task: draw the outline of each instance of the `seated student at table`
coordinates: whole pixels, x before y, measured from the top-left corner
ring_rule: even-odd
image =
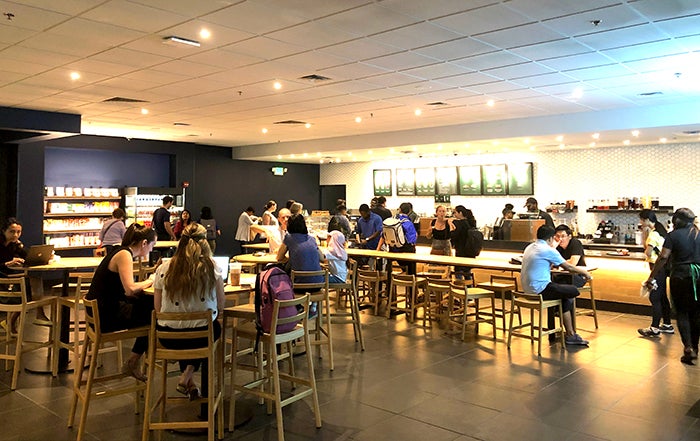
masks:
[[[345,247],[345,236],[339,231],[335,230],[328,233],[328,243],[327,250],[325,253],[325,257],[328,263],[330,275],[329,278],[329,283],[346,283],[348,273],[347,262],[348,256]]]
[[[207,231],[201,224],[192,223],[185,228],[174,256],[158,268],[155,275],[154,290],[154,306],[156,311],[181,313],[211,311],[212,315],[215,340],[221,336],[221,326],[217,320],[218,314],[225,306],[224,286],[221,272],[214,263],[206,236]],[[199,390],[192,376],[205,361],[202,373],[202,396],[207,396],[208,378],[208,370],[206,360],[184,360],[179,362],[181,373],[176,390],[194,400],[200,396]],[[170,330],[206,330],[206,322],[190,320],[188,321],[159,321],[157,325],[159,329]],[[207,338],[196,340],[186,340],[166,339],[161,341],[164,347],[172,349],[193,349],[206,346]]]
[[[321,271],[320,263],[323,259],[315,238],[309,234],[304,217],[300,214],[295,214],[290,217],[287,226],[287,230],[288,234],[285,236],[284,241],[277,253],[277,258],[278,262],[288,262],[288,266],[290,270],[304,271]],[[323,281],[323,277],[319,276],[299,278],[297,281],[307,283],[317,283]],[[285,257],[289,251],[289,258]]]
[[[257,224],[250,225],[251,232],[264,234],[269,245],[269,252],[273,254],[277,253],[287,234],[288,222],[291,215],[290,211],[285,208],[279,210],[278,217],[278,223],[271,225],[255,225]]]
[[[367,204],[361,204],[359,208],[360,217],[357,221],[355,234],[356,238],[356,242],[360,248],[375,250],[379,242],[383,227],[381,217],[377,214],[371,211]],[[362,266],[369,264],[375,260],[372,258],[363,257],[358,259],[358,265]],[[378,264],[376,269],[381,270],[381,265]]]
[[[415,253],[416,249],[415,245],[417,240],[417,233],[413,224],[408,216],[411,209],[411,204],[405,202],[400,205],[399,213],[396,217],[401,221],[401,226],[403,229],[406,242],[402,247],[390,247],[389,251],[396,253]],[[416,262],[404,261],[403,265],[407,267],[407,274],[411,275],[416,273]],[[382,235],[377,246],[376,250],[380,251],[385,241],[384,235]]]
[[[551,267],[560,267],[570,272],[582,275],[585,280],[591,280],[591,276],[584,268],[571,265],[555,250],[555,229],[546,225],[541,225],[537,231],[537,240],[526,247],[523,255],[521,277],[522,286],[525,293],[541,295],[544,300],[562,299],[563,316],[562,320],[566,332],[565,343],[571,345],[588,345],[588,341],[584,340],[577,334],[572,321],[572,312],[575,298],[579,295],[578,289],[570,284],[560,284],[551,281]]]
[[[563,224],[556,227],[555,232],[555,239],[556,249],[567,262],[574,266],[586,266],[585,262],[583,245],[579,240],[573,237],[572,230],[566,225]],[[579,274],[560,274],[554,276],[553,280],[558,283],[573,283],[578,288],[585,286],[586,280]]]
[[[143,295],[143,289],[150,287],[154,282],[150,279],[140,282],[134,282],[133,262],[134,258],[147,259],[156,241],[156,231],[135,222],[127,229],[121,246],[115,247],[112,252],[105,256],[97,268],[88,292],[85,298],[98,301],[101,325],[101,332],[111,332],[149,324],[153,307],[153,297],[149,295]],[[141,381],[146,381],[146,377],[140,369],[139,364],[140,359],[147,349],[148,345],[148,337],[140,337],[135,340],[130,357],[121,369]]]

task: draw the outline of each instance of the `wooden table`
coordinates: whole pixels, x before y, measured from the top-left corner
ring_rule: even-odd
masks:
[[[229,301],[233,302],[233,305],[237,305],[241,303],[246,303],[242,300],[248,301],[251,293],[254,292],[254,280],[252,284],[248,283],[243,283],[237,286],[230,285],[228,284],[224,285],[224,292],[227,302]],[[153,295],[155,290],[153,286],[150,287],[143,290],[144,293],[148,295]]]
[[[63,257],[44,265],[34,266],[26,268],[29,277],[43,279],[44,274],[55,271],[61,271],[63,276],[61,296],[69,296],[69,275],[71,271],[80,270],[95,269],[102,262],[102,257]],[[63,306],[62,315],[65,319],[60,324],[60,340],[64,342],[69,341],[70,318],[70,308]],[[68,369],[69,358],[67,349],[61,348],[58,354],[59,359],[58,366],[59,372],[66,372]],[[35,368],[26,366],[25,370],[32,373],[51,374],[51,367],[49,362]]]
[[[266,243],[259,243],[247,244],[241,246],[244,248],[259,250],[269,250],[269,243],[264,242]]]
[[[179,241],[156,241],[154,248],[175,248],[179,245]]]

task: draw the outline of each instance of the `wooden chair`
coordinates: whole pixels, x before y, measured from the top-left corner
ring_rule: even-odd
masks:
[[[427,264],[424,267],[423,271],[417,273],[416,275],[420,277],[446,279],[450,277],[451,270],[449,266],[445,265]]]
[[[598,329],[598,321],[597,314],[596,301],[594,292],[593,287],[593,280],[588,280],[586,284],[582,287],[578,288],[580,293],[588,293],[590,301],[591,307],[590,309],[576,308],[576,315],[592,316],[594,320],[595,329]]]
[[[367,298],[374,308],[374,315],[378,315],[379,307],[383,293],[386,298],[386,286],[387,274],[376,270],[358,269],[357,280],[358,299]]]
[[[425,326],[430,313],[427,307],[425,289],[428,284],[427,279],[413,275],[396,274],[392,274],[391,291],[389,295],[389,300],[386,315],[388,319],[392,311],[402,312],[406,313],[408,321],[413,322],[417,315],[418,308],[423,308],[423,326]],[[403,288],[403,293],[400,292],[399,288]],[[399,306],[402,302],[404,306]],[[421,294],[419,290],[423,291]]]
[[[359,306],[359,300],[357,294],[357,261],[353,259],[348,259],[349,268],[348,275],[349,279],[344,283],[329,283],[329,289],[336,292],[335,310],[331,315],[335,324],[341,323],[352,323],[355,339],[355,341],[360,343],[361,351],[365,350],[364,340],[362,334]],[[348,300],[350,308],[348,312],[347,305],[342,312],[340,309],[341,297]],[[338,318],[350,319],[343,322],[338,322]]]
[[[429,317],[431,321],[440,319],[447,316],[446,312],[448,308],[448,302],[450,290],[451,279],[447,278],[442,278],[435,276],[427,276],[426,297],[426,302],[430,315]]]
[[[310,294],[310,301],[318,303],[318,308],[316,316],[311,318],[316,324],[308,332],[314,335],[314,339],[310,343],[317,347],[318,359],[322,358],[321,346],[328,346],[330,370],[334,370],[333,343],[332,337],[331,316],[329,292],[328,274],[327,270],[323,269],[319,271],[300,271],[292,270],[291,276],[292,284],[295,292],[304,291]],[[316,283],[300,282],[300,278],[315,277],[322,276],[324,281]],[[325,317],[325,328],[324,325],[324,315]],[[306,350],[310,350],[309,346]]]
[[[562,351],[565,345],[565,333],[562,320],[563,314],[561,299],[551,300],[543,300],[540,294],[527,294],[523,292],[513,291],[512,293],[510,319],[507,347],[510,349],[512,336],[527,338],[533,342],[538,341],[538,356],[541,356],[541,352],[542,340],[548,335],[557,333],[561,333]],[[552,329],[543,329],[543,320],[545,320],[547,309],[553,307],[558,308],[559,314],[559,326]],[[525,308],[530,310],[530,320],[526,323],[521,323],[517,326],[513,326],[513,319],[516,308]],[[523,328],[531,328],[529,333],[518,332]],[[535,325],[535,312],[537,312],[537,322]]]
[[[487,289],[493,291],[498,294],[498,298],[500,298],[500,305],[495,308],[494,311],[495,316],[502,319],[502,330],[505,334],[508,330],[506,323],[506,316],[511,312],[510,308],[506,308],[506,300],[507,294],[518,290],[518,282],[516,277],[501,275],[491,275],[489,282],[478,283],[477,287]],[[520,324],[522,321],[519,308],[516,311]]]
[[[130,374],[121,371],[121,364],[118,368],[117,373],[97,376],[98,358],[99,348],[106,343],[113,343],[138,337],[148,337],[150,328],[146,326],[111,332],[102,332],[100,326],[100,320],[97,300],[90,300],[84,299],[86,325],[85,334],[85,341],[81,351],[80,359],[75,367],[73,393],[73,397],[68,419],[68,428],[73,426],[79,400],[82,404],[80,420],[76,441],[83,439],[90,403],[92,399],[109,397],[121,394],[133,393],[135,401],[135,414],[139,413],[139,392],[146,390],[146,384],[135,380],[127,385],[118,384],[98,390],[93,390],[97,384],[111,383],[126,378],[130,378]],[[90,358],[88,369],[87,378],[83,380],[83,375],[88,354]]]
[[[58,326],[56,326],[56,296],[46,296],[37,300],[27,301],[26,284],[28,280],[24,277],[14,277],[12,278],[0,278],[0,312],[5,312],[6,325],[4,339],[0,340],[0,345],[5,347],[4,353],[0,353],[0,360],[5,360],[5,371],[9,370],[9,363],[13,361],[13,370],[11,384],[11,391],[16,389],[20,370],[22,353],[49,347],[52,367],[57,361],[57,352],[54,348],[55,342],[58,338]],[[49,305],[51,310],[50,314],[54,325],[49,328],[47,341],[31,341],[25,339],[25,331],[27,316],[27,312],[35,310]],[[11,333],[10,314],[19,314],[17,321],[17,334]]]
[[[282,407],[311,395],[316,427],[320,428],[322,424],[313,365],[313,357],[309,349],[311,344],[308,329],[308,315],[310,295],[306,294],[291,300],[283,301],[275,300],[270,333],[262,333],[259,337],[259,343],[263,345],[260,351],[266,361],[276,360],[273,362],[266,362],[264,376],[244,384],[239,384],[235,382],[238,363],[237,357],[238,351],[236,345],[239,336],[254,340],[258,335],[255,324],[251,322],[233,326],[233,338],[231,380],[232,391],[230,399],[229,430],[234,431],[235,417],[236,391],[254,395],[267,401],[267,412],[271,415],[273,402],[276,413],[278,441],[284,441],[284,433]],[[280,372],[277,360],[277,345],[283,345],[287,347],[287,351],[291,354],[291,342],[302,338],[307,349],[305,356],[307,363],[306,373],[309,377],[303,377],[293,374],[284,374]],[[290,381],[294,385],[304,385],[304,390],[295,390],[294,394],[284,399],[281,398],[280,380]],[[297,307],[303,308],[296,315],[285,318],[279,316],[279,311],[285,307]],[[293,322],[299,322],[294,329],[288,332],[277,334],[277,326]]]
[[[466,326],[469,324],[475,324],[475,331],[478,336],[479,323],[491,323],[493,339],[496,340],[496,326],[494,310],[495,306],[495,294],[493,291],[476,287],[472,287],[466,284],[452,282],[450,285],[450,291],[448,303],[448,307],[449,321],[461,326],[461,339],[464,340],[466,332]],[[491,300],[489,310],[485,311],[480,308],[480,301],[483,299]],[[469,314],[469,302],[474,301],[474,312]]]
[[[146,390],[146,401],[142,437],[142,441],[149,440],[151,431],[207,428],[208,440],[213,441],[215,436],[215,428],[217,428],[218,439],[224,439],[224,412],[223,405],[224,371],[223,365],[224,357],[222,338],[214,340],[214,329],[211,311],[184,313],[165,313],[153,311],[150,326],[148,360],[148,380]],[[194,400],[194,404],[207,403],[207,420],[173,421],[166,421],[166,407],[170,404],[180,404],[189,401],[189,397],[167,397],[167,367],[169,361],[180,360],[195,360],[197,359],[207,359],[208,387],[208,396]],[[203,320],[207,322],[206,329],[184,328],[176,331],[157,329],[158,320]],[[167,349],[161,343],[163,339],[183,341],[188,340],[206,340],[206,346],[192,349]],[[159,365],[162,374],[159,392],[156,396],[155,377],[155,365]],[[153,421],[153,415],[160,408],[158,422]],[[155,404],[151,404],[155,394]]]

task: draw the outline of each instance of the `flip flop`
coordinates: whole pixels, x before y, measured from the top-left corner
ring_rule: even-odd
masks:
[[[9,330],[7,320],[4,320],[0,321],[0,328],[1,326],[7,335],[9,333],[10,336],[14,336],[18,333],[17,332],[16,330]]]
[[[181,394],[188,396],[189,394],[189,388],[186,384],[178,383],[176,387],[176,391]]]
[[[194,401],[202,397],[201,396],[201,395],[199,387],[195,385],[192,385],[188,390],[189,401]]]

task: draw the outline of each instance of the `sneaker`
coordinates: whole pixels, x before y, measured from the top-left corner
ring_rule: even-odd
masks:
[[[661,324],[659,327],[659,331],[663,333],[673,334],[675,331],[674,327],[670,324]]]
[[[641,336],[646,337],[657,337],[659,336],[661,332],[660,330],[655,328],[650,327],[648,328],[642,328],[638,329],[638,332]]]
[[[574,334],[572,335],[567,335],[565,338],[565,343],[568,345],[577,345],[586,346],[590,343],[588,341],[583,339],[579,334]]]

